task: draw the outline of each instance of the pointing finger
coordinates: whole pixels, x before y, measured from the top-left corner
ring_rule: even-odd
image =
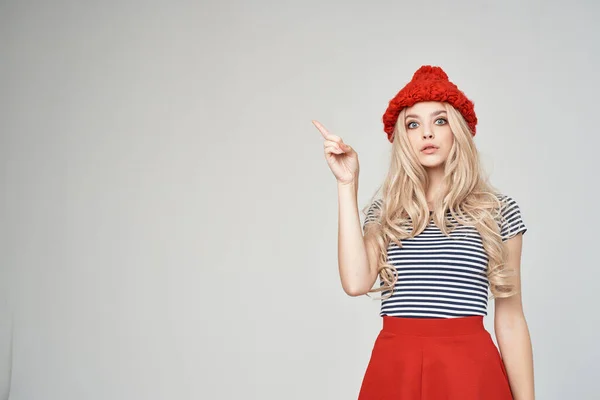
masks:
[[[321,133],[322,135],[325,139],[329,139],[330,134],[326,128],[319,122],[315,120],[312,121],[312,122],[315,126]]]
[[[338,136],[332,134],[319,122],[313,119],[313,123],[321,133],[322,135],[325,139],[333,141],[337,143],[342,143],[342,139]]]

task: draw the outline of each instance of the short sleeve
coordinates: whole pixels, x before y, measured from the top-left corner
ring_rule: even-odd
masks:
[[[519,205],[512,197],[506,195],[501,199],[502,203],[501,233],[502,241],[504,242],[520,233],[524,234],[528,230],[524,222]]]
[[[380,216],[382,203],[382,199],[378,199],[373,201],[369,207],[367,211],[365,219],[363,225],[363,232],[368,224],[375,223],[380,223]]]

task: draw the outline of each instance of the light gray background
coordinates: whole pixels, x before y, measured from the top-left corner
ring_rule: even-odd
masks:
[[[598,128],[599,58],[598,1],[428,1],[347,2],[217,1],[63,1],[4,1],[0,3],[1,198],[0,397],[15,400],[145,399],[355,399],[380,325],[378,301],[344,295],[337,272],[337,195],[335,181],[324,160],[320,133],[310,123],[315,118],[358,150],[361,167],[359,199],[362,208],[384,178],[390,150],[380,119],[388,102],[422,64],[440,65],[475,103],[480,122],[475,140],[495,185],[518,201],[529,229],[524,238],[522,265],[525,310],[534,343],[537,399],[598,399],[598,326]],[[493,332],[493,301],[485,325]]]

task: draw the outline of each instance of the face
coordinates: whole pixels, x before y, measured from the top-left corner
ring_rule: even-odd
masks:
[[[443,104],[439,102],[419,102],[406,109],[405,125],[409,142],[422,165],[427,168],[434,168],[444,165],[454,141],[454,136],[449,125],[447,113]],[[426,145],[433,145],[435,148],[423,149]]]

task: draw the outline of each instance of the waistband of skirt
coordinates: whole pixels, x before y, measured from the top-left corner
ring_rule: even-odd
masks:
[[[474,334],[486,331],[483,322],[483,316],[475,316],[448,318],[421,318],[399,317],[383,315],[383,330],[395,334],[402,334],[415,336],[452,336]]]

